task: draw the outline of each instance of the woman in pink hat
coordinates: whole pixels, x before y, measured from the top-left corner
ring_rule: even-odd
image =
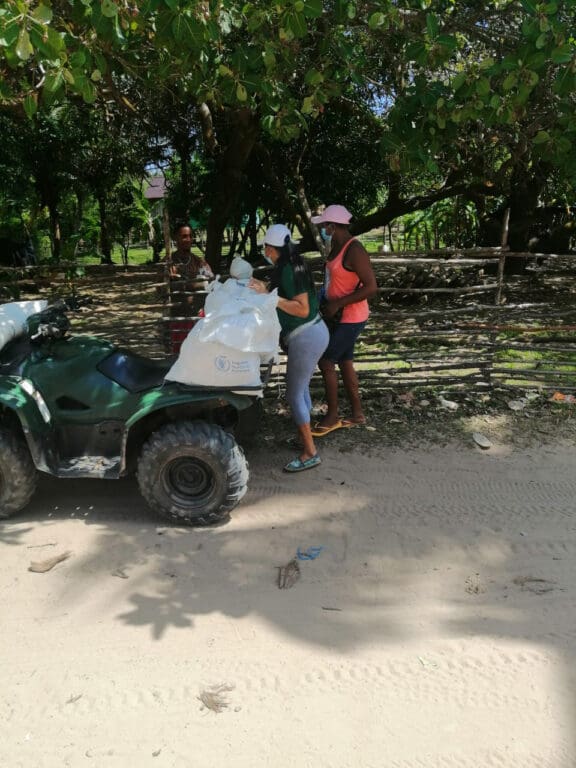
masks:
[[[355,344],[369,317],[368,300],[377,293],[377,284],[368,253],[361,243],[350,235],[349,226],[352,215],[343,205],[329,205],[320,216],[312,217],[313,222],[321,227],[320,233],[329,250],[326,265],[324,317],[328,318],[335,317],[341,310],[341,319],[331,332],[329,345],[318,363],[323,377],[328,410],[324,417],[312,430],[313,437],[321,437],[337,429],[366,423],[360,396],[358,378],[353,362]],[[343,420],[339,415],[338,392],[338,378],[336,366],[338,366],[351,409],[351,417]]]

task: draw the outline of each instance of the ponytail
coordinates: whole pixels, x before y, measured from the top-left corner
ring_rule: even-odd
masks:
[[[297,245],[291,242],[290,237],[286,236],[284,245],[278,249],[280,254],[279,258],[276,263],[270,279],[270,286],[271,290],[279,287],[281,279],[282,271],[287,264],[291,265],[294,275],[294,281],[295,289],[297,294],[304,293],[314,286],[313,279],[307,263],[303,258]]]

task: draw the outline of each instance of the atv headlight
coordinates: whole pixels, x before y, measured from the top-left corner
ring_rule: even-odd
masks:
[[[43,397],[30,380],[26,379],[21,379],[20,384],[21,388],[29,395],[33,398],[40,412],[42,417],[47,424],[49,424],[51,420],[51,414],[47,405]]]

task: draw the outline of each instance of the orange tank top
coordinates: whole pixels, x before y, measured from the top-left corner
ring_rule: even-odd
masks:
[[[344,256],[353,238],[344,245],[335,258],[326,262],[326,296],[328,300],[337,299],[349,295],[362,285],[356,272],[345,269],[343,265]],[[368,300],[364,299],[360,301],[347,305],[343,308],[342,323],[360,323],[368,320],[369,312]]]

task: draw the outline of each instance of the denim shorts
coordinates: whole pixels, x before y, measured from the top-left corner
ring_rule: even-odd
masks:
[[[355,344],[359,335],[366,325],[366,321],[358,323],[340,323],[330,337],[329,344],[321,358],[336,363],[349,360],[353,360]]]

